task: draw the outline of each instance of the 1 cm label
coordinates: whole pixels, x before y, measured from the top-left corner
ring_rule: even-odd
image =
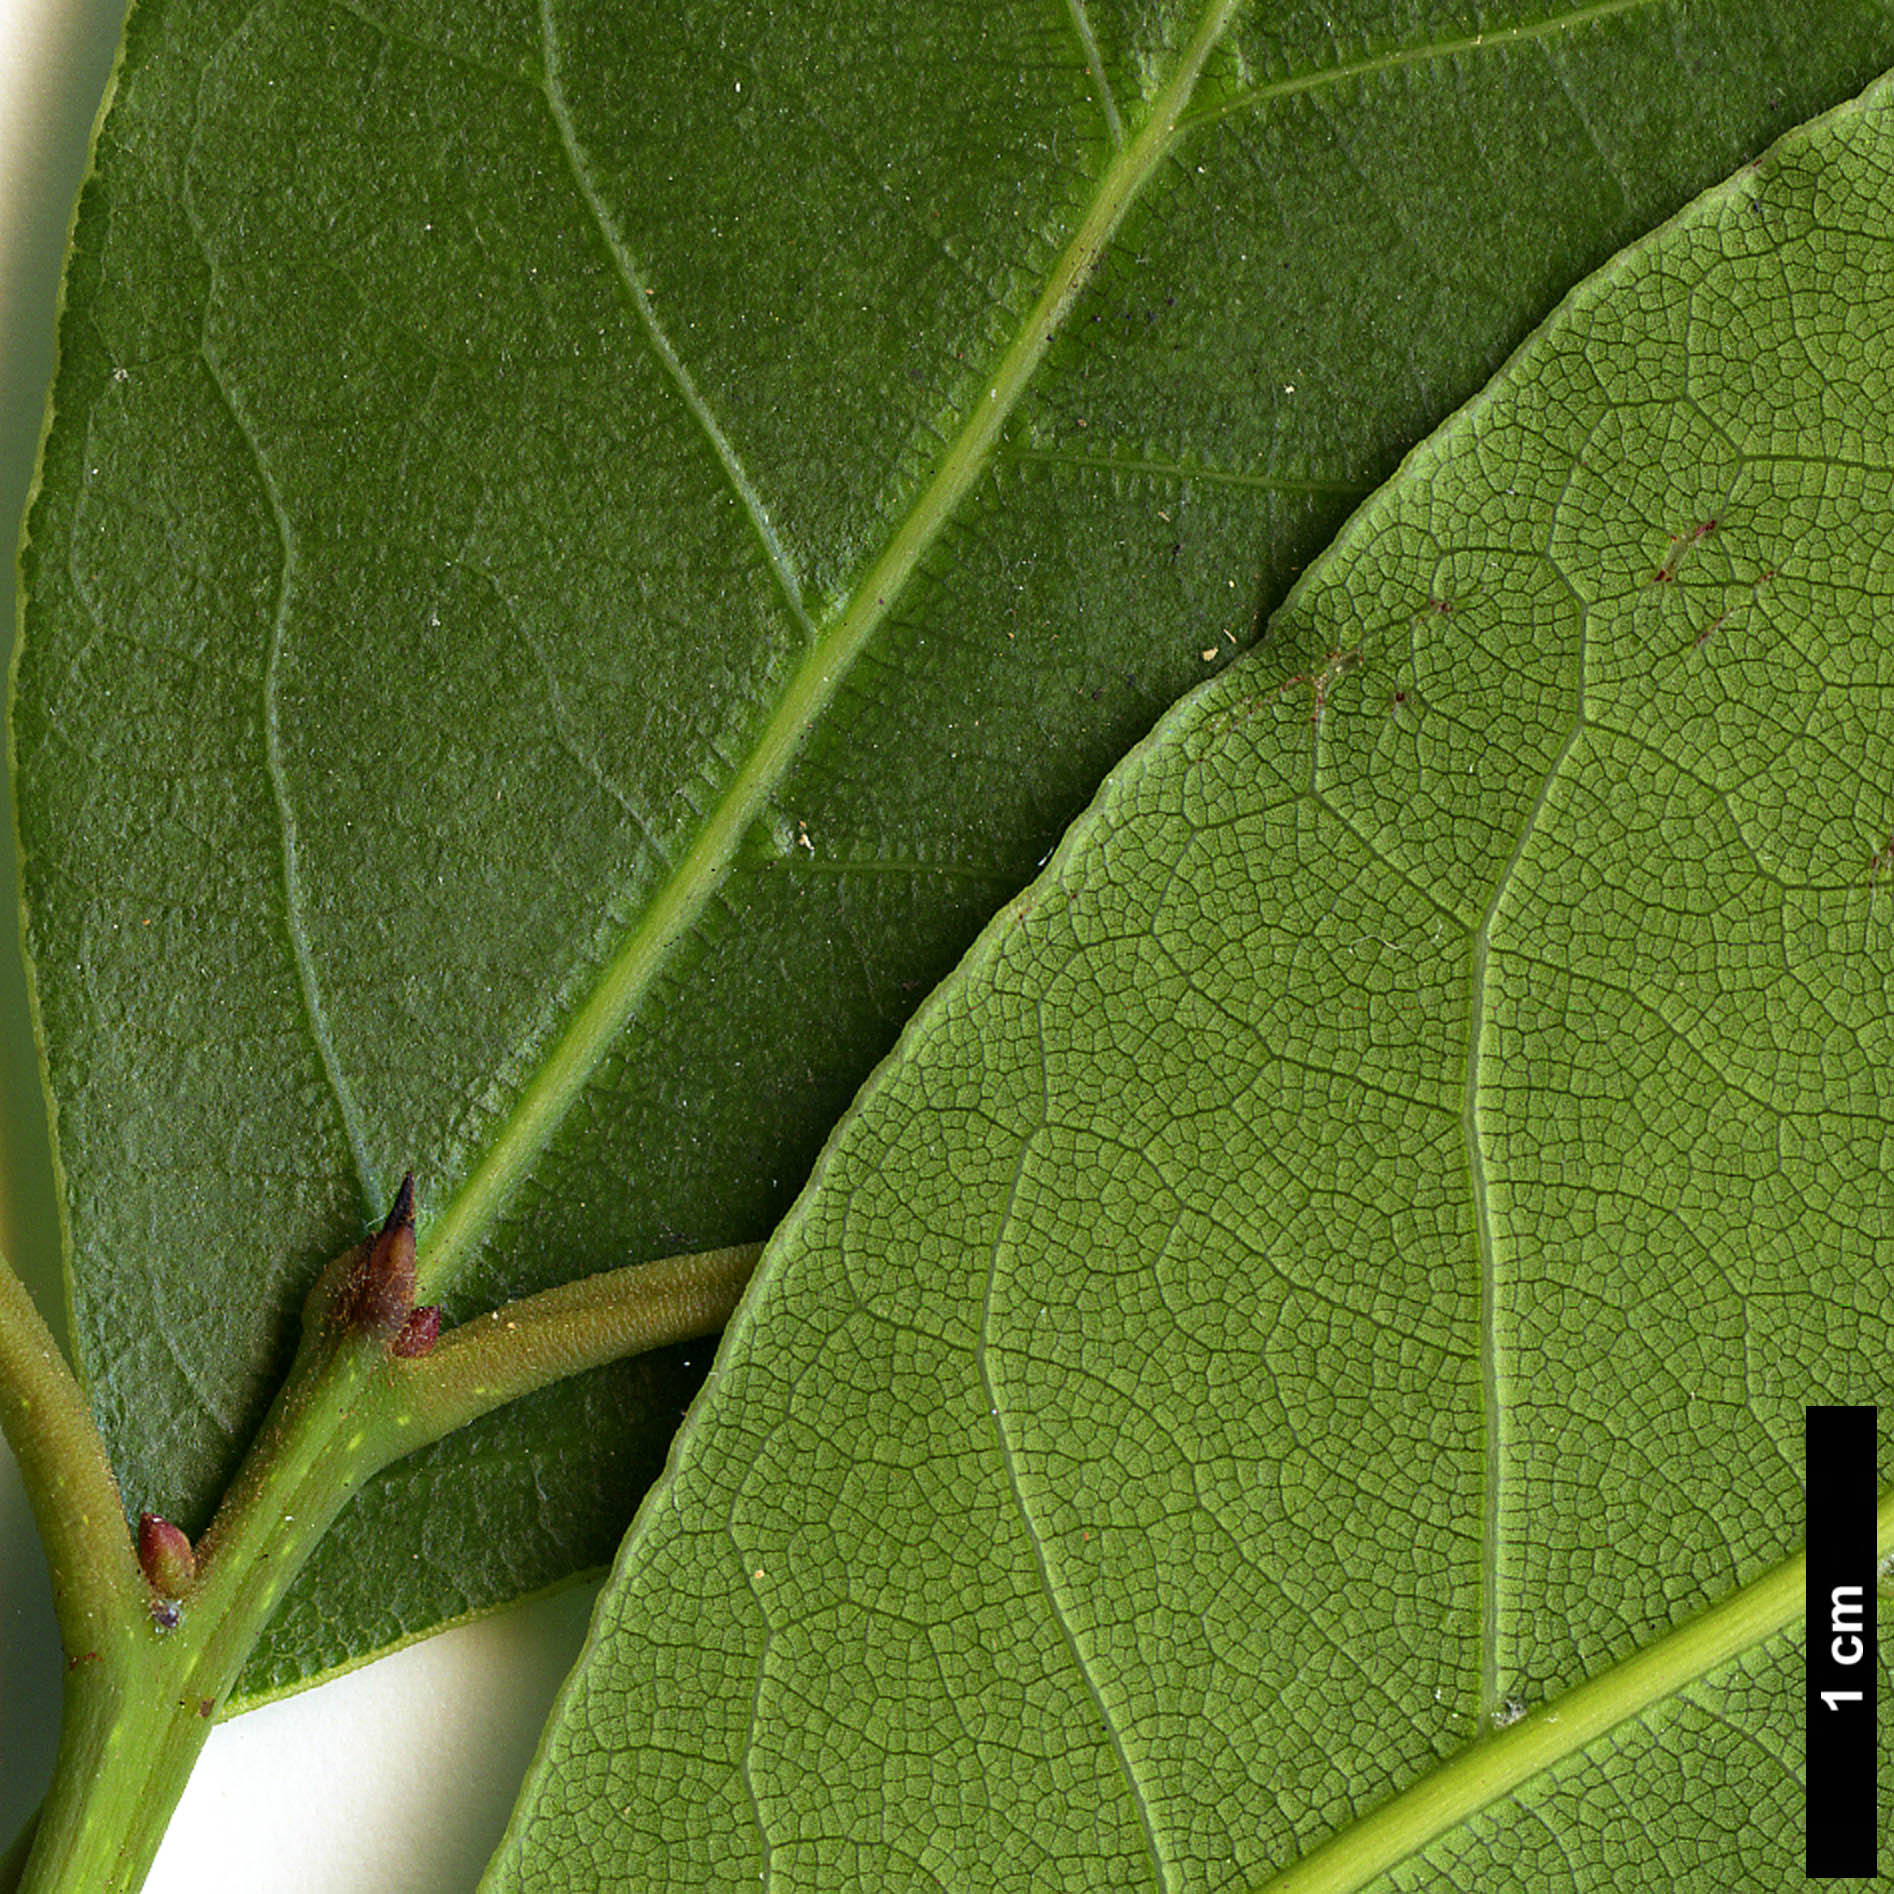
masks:
[[[1828,1604],[1829,1657],[1836,1666],[1847,1667],[1862,1663],[1868,1653],[1864,1637],[1864,1588],[1860,1585],[1838,1585],[1830,1588]],[[1862,1690],[1821,1690],[1819,1697],[1825,1709],[1836,1710],[1847,1703],[1859,1703],[1865,1699]]]

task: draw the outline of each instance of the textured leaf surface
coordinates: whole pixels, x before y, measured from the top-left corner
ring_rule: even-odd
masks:
[[[1404,446],[1480,380],[1577,272],[1894,54],[1885,6],[1660,5],[1261,8],[1222,34],[1174,131],[1152,114],[1218,7],[1013,5],[752,9],[142,0],[75,235],[53,427],[25,565],[30,596],[15,722],[31,937],[70,1218],[76,1338],[131,1503],[200,1525],[259,1416],[303,1285],[416,1168],[426,1233],[511,1165],[523,1184],[498,1224],[463,1221],[461,1307],[611,1263],[762,1234],[789,1200],[827,1127],[912,1006],[1164,703],[1250,640],[1257,616]],[[311,1570],[249,1680],[267,1689],[603,1559],[662,1450],[691,1380],[676,1362],[547,1397],[396,1473]],[[649,938],[628,1026],[519,1162],[496,1156],[536,1109],[581,1006]],[[1044,306],[1114,207],[1128,212],[1074,303]],[[974,435],[1012,365],[991,457]]]
[[[996,920],[862,1095],[773,1244],[665,1479],[639,1516],[491,1882],[494,1888],[1248,1888],[1390,1800],[1414,1847],[1440,1766],[1525,1705],[1556,1744],[1561,1695],[1589,1678],[1633,1705],[1624,1661],[1721,1601],[1755,1591],[1800,1543],[1802,1404],[1889,1400],[1894,1108],[1894,641],[1886,503],[1894,457],[1894,92],[1887,85],[1794,137],[1603,270],[1365,507],[1283,607],[1262,650],[1198,692],[1117,772],[1038,882]],[[1490,1737],[1497,1795],[1376,1882],[1380,1887],[1782,1889],[1801,1875],[1799,1584],[1769,1620],[1599,1740],[1507,1777],[1508,1738]]]

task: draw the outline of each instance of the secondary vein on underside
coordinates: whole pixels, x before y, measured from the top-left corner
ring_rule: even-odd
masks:
[[[345,1080],[329,1026],[315,965],[304,927],[296,824],[282,751],[276,688],[296,561],[294,533],[261,445],[234,398],[208,341],[200,339],[200,352],[213,387],[248,450],[268,503],[280,547],[279,575],[262,686],[262,721],[266,769],[280,834],[286,929],[310,1031],[330,1090],[335,1099],[361,1187],[364,1208],[374,1204],[379,1194],[358,1107]]]
[[[1046,1553],[1046,1536],[1040,1529],[1025,1495],[1000,1396],[988,1363],[988,1337],[993,1333],[992,1306],[1002,1250],[1015,1212],[1021,1179],[1032,1147],[1030,1137],[1021,1142],[987,1263],[974,1361],[989,1412],[996,1449],[1009,1494],[1030,1545],[1042,1592],[1069,1658],[1093,1704],[1142,1829],[1159,1894],[1171,1887],[1172,1877],[1159,1844],[1145,1791],[1059,1597]],[[1043,1082],[1045,1038],[1041,1031],[1041,1122],[1045,1122],[1047,1089]]]
[[[626,297],[646,335],[649,345],[718,458],[728,482],[745,511],[790,612],[806,634],[815,635],[804,605],[800,580],[759,493],[714,414],[658,322],[650,290],[585,165],[558,76],[558,49],[549,0],[541,0],[542,91],[573,181],[620,278]]]
[[[1261,85],[1189,117],[1179,129],[1193,129],[1275,99],[1308,92],[1391,69],[1539,40],[1601,19],[1663,3],[1659,0],[1597,0],[1593,3],[1541,21],[1412,46],[1389,49],[1346,64],[1328,67]]]
[[[1171,150],[1182,114],[1205,64],[1236,12],[1240,0],[1212,0],[1141,133],[1106,168],[1081,223],[1053,266],[1034,306],[993,369],[987,394],[945,446],[925,487],[838,613],[814,635],[751,750],[677,862],[515,1102],[479,1162],[427,1233],[421,1266],[426,1291],[437,1295],[474,1249],[556,1130],[681,937],[703,913],[745,832],[785,774],[808,731],[986,465],[997,437],[1133,198]],[[555,46],[548,1],[542,0],[548,98],[574,161],[577,156],[551,69]],[[622,256],[627,291],[641,308],[647,302]],[[610,227],[594,192],[588,201],[609,241]],[[683,393],[689,382],[678,363],[673,375]],[[733,453],[725,464],[733,479],[741,476]],[[699,402],[699,424],[713,425]],[[590,187],[574,162],[582,192]],[[655,347],[663,339],[649,320]],[[751,519],[767,522],[759,504]]]
[[[1485,1432],[1482,1533],[1482,1591],[1480,1645],[1482,1708],[1488,1715],[1500,1707],[1498,1581],[1501,1516],[1502,1441],[1500,1435],[1500,1410],[1497,1261],[1480,1121],[1479,1094],[1486,1008],[1486,983],[1493,923],[1555,784],[1585,724],[1582,702],[1565,740],[1547,768],[1472,939],[1469,1020],[1463,1117],[1463,1133],[1477,1229],[1481,1292],[1480,1353]]]
[[[1348,497],[1364,496],[1372,489],[1370,485],[1236,470],[1144,457],[1032,447],[1008,448],[1001,457],[1007,465],[1028,464],[1056,465],[1094,473],[1123,473],[1268,491]]]
[[[1084,54],[1114,149],[1122,149],[1126,141],[1125,128],[1114,98],[1099,46],[1089,19],[1085,0],[1066,0],[1067,9]]]
[[[277,683],[297,556],[289,515],[258,436],[235,397],[231,383],[210,340],[207,325],[212,296],[205,295],[196,346],[209,383],[249,454],[267,503],[279,546],[279,570],[261,692],[265,766],[280,835],[285,926],[306,1018],[326,1082],[334,1098],[366,1208],[376,1204],[379,1192],[359,1109],[345,1079],[329,1025],[318,976],[304,926],[296,824],[283,757],[277,702]],[[191,236],[215,288],[216,266],[190,184],[197,155],[197,137],[204,121],[202,86],[212,68],[206,67],[193,108],[181,205]]]

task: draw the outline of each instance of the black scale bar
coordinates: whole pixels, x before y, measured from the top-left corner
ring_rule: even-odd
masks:
[[[1873,1877],[1877,1871],[1878,1824],[1876,1798],[1878,1660],[1876,1654],[1876,1407],[1811,1406],[1805,1409],[1805,1452],[1807,1576],[1805,1872],[1808,1878]]]

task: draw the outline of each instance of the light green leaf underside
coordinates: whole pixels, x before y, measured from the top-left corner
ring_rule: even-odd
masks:
[[[1034,886],[995,921],[864,1092],[775,1241],[663,1480],[634,1526],[489,1888],[1249,1888],[1381,1809],[1392,1852],[1313,1866],[1299,1886],[1780,1889],[1800,1877],[1799,1475],[1804,1402],[1894,1400],[1884,1263],[1893,1252],[1894,576],[1885,521],[1894,461],[1894,91],[1886,85],[1793,136],[1581,287],[1478,399],[1414,453],[1288,599],[1261,650],[1197,692],[1118,770]],[[1424,1798],[1516,1706],[1536,1717],[1490,1742],[1491,1798],[1428,1840]],[[1634,1659],[1661,1649],[1680,1666],[1644,1706]]]
[[[1157,107],[1220,8],[1026,4],[840,10],[142,0],[75,233],[53,425],[24,565],[29,601],[14,722],[32,949],[71,1227],[75,1335],[129,1503],[201,1525],[267,1399],[303,1287],[414,1167],[428,1234],[461,1250],[460,1308],[637,1258],[762,1235],[896,1026],[1164,704],[1236,651],[1346,510],[1590,265],[1799,116],[1844,95],[1894,56],[1886,5],[1677,4],[1252,10],[1219,39],[1170,143]],[[669,1360],[544,1397],[382,1481],[293,1593],[245,1688],[275,1689],[604,1559],[663,1450],[694,1373]],[[1122,206],[1126,219],[1069,310],[1057,298]]]

